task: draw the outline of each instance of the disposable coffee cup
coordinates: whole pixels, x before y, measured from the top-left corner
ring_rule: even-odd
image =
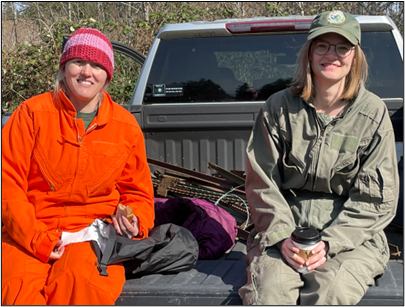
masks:
[[[301,250],[298,253],[299,256],[306,261],[314,255],[310,252],[321,242],[321,236],[318,230],[308,227],[299,227],[292,233],[291,238],[295,246]],[[307,273],[308,271],[305,263],[303,269],[297,269],[298,272],[303,273]]]

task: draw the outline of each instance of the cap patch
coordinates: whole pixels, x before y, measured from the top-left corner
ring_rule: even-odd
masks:
[[[343,23],[345,21],[345,17],[342,11],[336,10],[331,12],[330,12],[327,17],[327,21],[330,23],[337,24]]]

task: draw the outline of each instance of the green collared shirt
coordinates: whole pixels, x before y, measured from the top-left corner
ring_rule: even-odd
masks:
[[[78,119],[82,119],[84,123],[85,129],[86,131],[88,127],[97,114],[98,113],[98,109],[90,113],[87,113],[77,112],[77,114],[76,118]]]

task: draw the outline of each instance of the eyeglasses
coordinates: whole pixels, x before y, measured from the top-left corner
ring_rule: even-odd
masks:
[[[338,56],[343,58],[349,56],[354,48],[355,47],[348,43],[345,43],[331,44],[325,41],[314,41],[313,49],[315,53],[319,55],[323,55],[327,53],[329,51],[330,47],[331,46],[335,46],[335,50]]]

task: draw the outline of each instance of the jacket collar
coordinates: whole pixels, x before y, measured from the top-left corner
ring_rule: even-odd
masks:
[[[97,116],[97,123],[99,126],[105,124],[112,118],[113,114],[113,102],[110,96],[107,92],[103,90],[102,92],[103,96],[103,100],[99,108]],[[63,90],[59,90],[59,98],[61,102],[62,106],[62,110],[69,114],[70,117],[76,118],[77,114],[75,107],[66,95]]]
[[[365,92],[365,87],[363,86],[361,86],[357,96],[350,100],[348,107],[343,108],[346,110],[344,112],[345,114],[351,111],[354,105],[354,104],[359,105],[360,104],[359,100],[360,101]],[[311,97],[307,100],[305,100],[301,98],[307,105],[316,110],[316,109],[313,103],[313,99]]]

